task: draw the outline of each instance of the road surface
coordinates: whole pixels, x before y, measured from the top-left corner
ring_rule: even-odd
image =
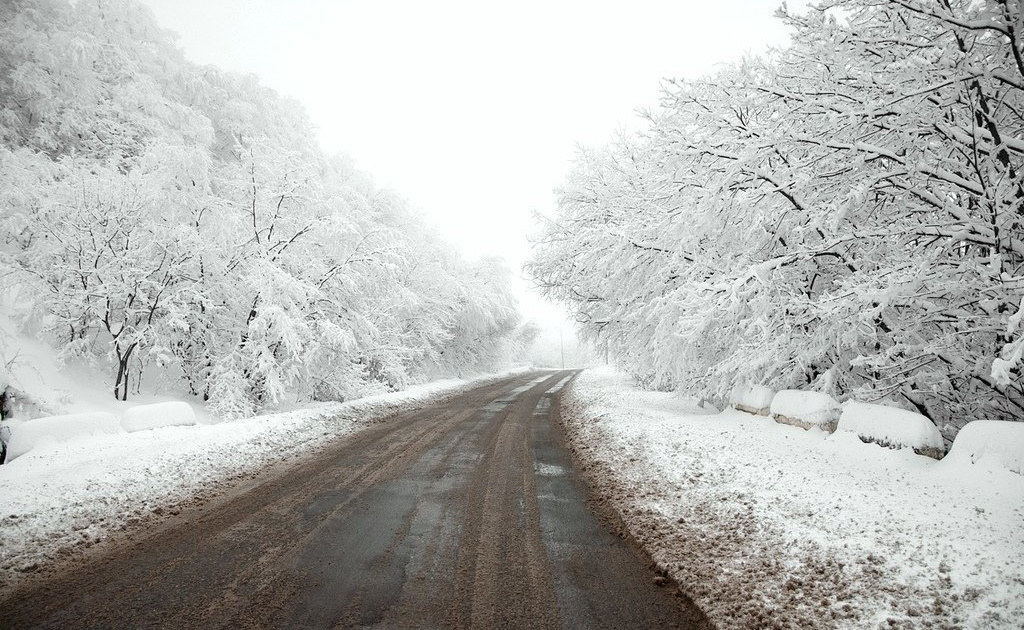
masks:
[[[62,573],[27,585],[0,606],[0,627],[103,628],[664,628],[711,628],[699,611],[651,569],[647,558],[628,540],[614,534],[614,518],[590,501],[565,446],[558,419],[558,397],[573,371],[520,374],[387,419],[340,440],[297,464],[272,471],[205,505],[187,510],[150,533],[109,548]]]

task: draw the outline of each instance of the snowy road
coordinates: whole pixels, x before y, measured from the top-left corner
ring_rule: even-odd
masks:
[[[599,507],[596,516],[574,471],[558,423],[558,396],[573,372],[524,373],[479,387],[456,397],[395,416],[341,440],[298,466],[257,480],[205,506],[182,512],[150,535],[93,558],[62,575],[27,585],[1,606],[5,627],[413,627],[538,628],[711,627],[672,585],[650,571],[646,557],[613,531],[622,526]]]

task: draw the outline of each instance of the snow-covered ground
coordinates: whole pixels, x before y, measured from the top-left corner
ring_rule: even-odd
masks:
[[[115,533],[174,513],[197,496],[213,492],[229,481],[250,477],[271,464],[302,455],[332,439],[355,431],[379,418],[467,388],[500,375],[493,375],[473,380],[438,381],[399,392],[363,398],[345,403],[324,403],[313,408],[220,423],[170,427],[111,435],[87,436],[40,446],[0,467],[0,590],[14,587],[22,577],[80,549],[94,545]]]
[[[1024,628],[1024,476],[1000,467],[963,461],[937,461],[911,453],[863,443],[853,434],[804,430],[733,410],[717,413],[666,393],[640,391],[615,372],[605,368],[581,373],[563,399],[563,416],[574,452],[638,541],[721,628]]]

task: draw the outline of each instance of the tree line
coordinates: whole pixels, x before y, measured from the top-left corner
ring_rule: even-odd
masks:
[[[559,194],[556,214],[543,222],[528,269],[549,296],[571,305],[585,334],[648,385],[722,399],[735,383],[752,381],[780,388],[806,388],[866,400],[888,400],[917,410],[936,422],[948,440],[971,418],[1023,420],[1024,288],[1024,35],[1019,2],[1005,0],[825,0],[798,14],[779,10],[792,32],[792,45],[701,78],[666,82],[660,106],[646,113],[645,131],[622,135],[604,147],[581,150]]]
[[[285,398],[339,400],[444,375],[498,368],[522,353],[535,332],[523,325],[509,289],[509,272],[498,260],[464,261],[399,197],[374,185],[348,158],[323,152],[303,108],[260,84],[258,79],[191,63],[145,7],[131,0],[11,0],[0,5],[0,268],[7,297],[26,326],[50,339],[64,359],[80,359],[107,367],[115,396],[124,400],[149,373],[183,384],[224,417],[247,415]]]

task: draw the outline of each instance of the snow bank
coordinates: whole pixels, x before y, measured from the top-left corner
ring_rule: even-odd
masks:
[[[657,565],[677,581],[720,630],[746,630],[750,628],[874,630],[881,628],[991,630],[1020,630],[1024,614],[1024,538],[1019,534],[1024,506],[1024,476],[993,466],[949,466],[902,450],[878,449],[845,432],[782,431],[772,422],[731,409],[711,416],[671,393],[638,391],[627,378],[605,368],[583,372],[562,396],[562,415],[569,443],[597,492],[618,512],[631,535],[648,551]]]
[[[133,406],[124,411],[121,420],[121,427],[128,432],[133,432],[173,426],[187,426],[197,424],[196,414],[191,405],[183,401],[161,403]]]
[[[950,464],[977,464],[982,463],[1005,468],[1024,476],[1024,423],[1019,422],[975,420],[969,423],[960,430],[955,439],[948,454],[942,462]]]
[[[863,441],[873,443],[890,448],[912,448],[916,453],[937,459],[941,459],[945,451],[942,436],[933,423],[921,414],[889,406],[848,401],[843,406],[837,429],[855,434]]]
[[[806,429],[816,427],[831,433],[836,430],[841,410],[839,403],[829,395],[820,392],[793,390],[783,390],[774,395],[770,407],[770,414],[776,422],[800,427]]]
[[[756,385],[747,383],[737,384],[730,397],[730,404],[735,408],[741,411],[758,415],[768,415],[774,394],[770,388],[760,385]]]
[[[53,416],[24,421],[11,421],[9,425],[11,435],[7,456],[8,462],[38,447],[56,443],[67,442],[85,437],[92,437],[119,433],[121,429],[118,419],[114,414],[101,412]]]

